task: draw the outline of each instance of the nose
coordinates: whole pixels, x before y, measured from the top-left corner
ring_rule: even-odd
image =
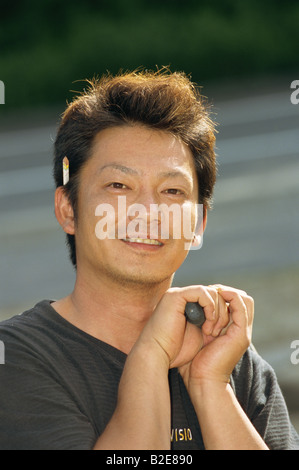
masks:
[[[153,190],[143,190],[139,196],[137,201],[130,205],[127,209],[128,230],[129,229],[134,232],[135,238],[138,231],[140,238],[158,238],[159,232],[159,227],[161,223],[161,219],[160,214],[158,210],[158,206],[159,202],[157,196]]]

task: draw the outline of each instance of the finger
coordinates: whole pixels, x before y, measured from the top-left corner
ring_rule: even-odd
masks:
[[[228,325],[230,317],[228,305],[225,301],[222,296],[220,296],[218,291],[217,290],[217,294],[218,316],[218,320],[212,332],[212,336],[215,337],[219,336],[219,335],[224,328]]]
[[[248,319],[248,323],[251,327],[252,326],[254,318],[254,300],[251,296],[247,295],[245,295],[244,297],[243,295],[243,300],[246,306],[247,310]]]
[[[220,324],[222,324],[222,320],[223,308],[222,304],[223,302],[221,298],[219,303],[219,298],[217,290],[212,286],[209,286],[208,289],[207,289],[210,295],[213,300],[214,308],[211,318],[207,318],[205,323],[202,328],[203,328],[203,332],[208,336],[213,335],[214,330],[219,321],[221,315]]]
[[[222,288],[219,288],[219,295],[229,304],[229,308],[232,320],[237,325],[242,328],[247,327],[249,323],[248,320],[248,315],[247,308],[242,296],[237,291],[232,289],[226,290]]]
[[[247,309],[248,319],[249,323],[252,324],[254,316],[254,299],[250,296],[243,290],[223,285],[219,284],[216,284],[215,287],[221,291],[227,291],[234,292],[241,296],[242,299],[245,304]]]
[[[215,305],[215,297],[211,291],[205,286],[190,286],[185,288],[181,288],[181,292],[183,293],[183,298],[185,302],[197,302],[201,305],[204,310],[205,315],[206,319],[202,327],[204,330],[205,334],[211,334],[212,331],[218,319],[216,306]]]
[[[247,313],[248,325],[252,325],[253,324],[254,314],[254,299],[250,296],[244,290],[232,288],[231,287],[223,286],[219,285],[218,289],[223,292],[227,291],[234,292],[238,295],[240,296],[246,307]]]
[[[247,296],[247,292],[244,291],[244,290],[236,288],[233,287],[220,284],[215,284],[211,286],[218,290],[228,291],[235,292],[242,296]]]

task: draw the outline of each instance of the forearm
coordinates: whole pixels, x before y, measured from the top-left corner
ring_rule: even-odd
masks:
[[[223,383],[218,384],[202,383],[194,387],[191,393],[191,398],[197,414],[200,425],[206,450],[267,450],[268,448],[248,418],[238,402],[230,385]]]
[[[128,357],[120,383],[119,388],[117,407],[105,430],[96,443],[94,449],[119,449],[146,449],[157,450],[170,448],[170,399],[168,379],[168,365],[163,356],[157,354],[156,348],[139,346],[134,348]]]

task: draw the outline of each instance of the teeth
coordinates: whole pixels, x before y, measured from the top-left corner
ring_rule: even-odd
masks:
[[[162,245],[162,243],[157,240],[151,239],[133,238],[125,238],[124,241],[134,243],[138,243],[154,245]]]

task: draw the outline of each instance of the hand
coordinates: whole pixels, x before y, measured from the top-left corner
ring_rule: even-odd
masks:
[[[250,344],[254,311],[254,303],[252,298],[248,296],[246,292],[219,284],[211,286],[192,286],[181,288],[170,288],[161,299],[141,335],[138,342],[147,342],[154,343],[165,358],[168,368],[179,367],[187,387],[190,380],[212,380],[228,382],[231,372]],[[206,320],[201,330],[187,322],[184,315],[185,307],[187,301],[198,302],[204,309]]]
[[[158,353],[163,353],[167,363],[167,367],[178,367],[190,362],[198,353],[205,343],[205,335],[216,334],[218,330],[222,330],[228,324],[228,315],[223,315],[222,309],[217,309],[217,291],[215,287],[211,286],[207,287],[203,286],[191,286],[182,288],[174,288],[170,289],[163,295],[154,312],[143,331],[136,345],[137,347],[141,344],[154,345],[158,348]],[[206,319],[201,332],[201,330],[187,322],[184,314],[186,303],[189,301],[198,302],[204,308]]]
[[[246,292],[226,286],[219,285],[211,286],[214,290],[212,295],[216,306],[218,321],[212,331],[208,331],[211,325],[204,324],[202,329],[203,335],[203,347],[189,363],[181,366],[180,371],[186,386],[189,389],[200,382],[228,383],[232,372],[235,366],[245,352],[251,342],[252,328],[254,313],[254,301]]]

